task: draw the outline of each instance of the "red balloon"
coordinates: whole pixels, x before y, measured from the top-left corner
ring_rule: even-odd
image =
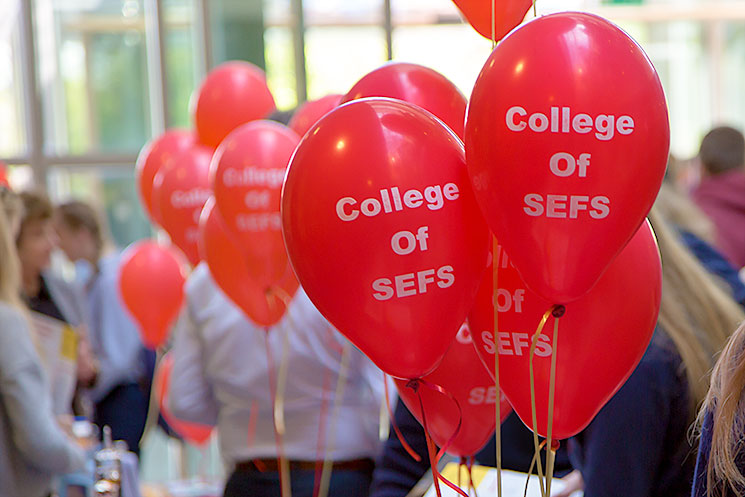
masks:
[[[141,150],[136,163],[136,178],[139,196],[147,214],[153,222],[160,225],[162,221],[158,216],[158,212],[153,203],[153,185],[158,172],[168,167],[174,156],[193,147],[196,142],[196,137],[190,130],[171,129],[147,143]]]
[[[283,190],[282,205],[283,232],[292,265],[304,289],[321,313],[384,371],[398,378],[418,378],[433,370],[447,350],[471,306],[487,259],[488,232],[468,183],[462,145],[455,135],[431,114],[413,105],[393,99],[368,98],[343,105],[326,115],[301,142],[293,156]]]
[[[171,248],[166,248],[154,242],[146,240],[134,243],[125,252],[121,261],[119,283],[122,300],[132,316],[139,325],[144,345],[151,349],[155,349],[164,343],[173,322],[179,313],[183,298],[183,287],[185,279],[178,257]]]
[[[342,103],[365,97],[387,97],[399,99],[421,107],[430,112],[440,119],[463,140],[464,134],[464,128],[467,100],[454,84],[442,75],[430,68],[410,63],[393,62],[388,63],[364,76],[352,88],[342,99]]]
[[[237,128],[227,136],[215,153],[211,169],[211,183],[217,207],[229,230],[237,239],[249,271],[248,275],[257,286],[267,290],[287,274],[290,270],[281,230],[280,206],[281,188],[290,159],[300,139],[296,133],[284,125],[275,122],[262,120],[245,124]]]
[[[269,327],[279,322],[286,311],[284,296],[292,298],[298,287],[298,282],[289,265],[286,265],[283,277],[273,285],[274,290],[280,289],[284,294],[267,292],[265,287],[255,282],[245,258],[235,239],[228,231],[215,204],[214,198],[210,198],[205,206],[200,219],[200,254],[207,264],[214,280],[230,299],[255,323],[260,326]]]
[[[168,407],[168,403],[170,379],[173,368],[173,359],[170,353],[166,353],[159,362],[154,374],[153,385],[161,414],[170,427],[183,438],[188,441],[197,445],[203,445],[210,439],[213,429],[211,426],[183,421],[173,416]]]
[[[294,112],[293,116],[288,125],[293,130],[301,137],[321,118],[326,114],[338,106],[341,102],[342,95],[335,94],[331,94],[316,100],[305,102]]]
[[[484,37],[496,41],[500,40],[523,21],[528,11],[533,4],[533,0],[453,0],[471,26]],[[492,18],[494,18],[494,28],[492,28]]]
[[[450,441],[447,452],[458,457],[466,457],[474,455],[481,450],[494,433],[496,422],[495,417],[496,387],[488,371],[483,367],[475,350],[467,326],[464,324],[436,370],[423,378],[427,382],[441,387],[459,403],[460,411],[451,398],[424,385],[418,385],[418,393],[412,388],[407,386],[407,380],[394,379],[401,398],[415,417],[423,424],[419,400],[420,394],[427,419],[427,426],[432,438],[438,446],[442,447]],[[500,418],[503,422],[512,410],[504,395],[500,395]],[[460,421],[461,425],[456,437],[452,439]]]
[[[266,118],[276,109],[273,97],[267,85],[264,71],[249,62],[241,61],[229,61],[218,66],[209,73],[200,86],[194,98],[193,114],[196,131],[201,142],[215,149],[231,131],[240,125],[250,121]]]
[[[153,196],[162,227],[168,232],[173,243],[182,250],[191,264],[195,265],[199,262],[198,243],[198,226],[200,213],[211,192],[209,182],[209,169],[213,150],[198,144],[174,156],[170,166],[164,171],[160,171],[156,176],[153,189]]]
[[[669,124],[664,94],[657,73],[640,47],[618,27],[597,16],[579,13],[560,13],[539,18],[510,33],[491,54],[476,83],[470,103],[466,135],[466,150],[469,173],[480,205],[494,234],[510,255],[527,286],[552,303],[567,303],[585,294],[637,230],[654,201],[664,175],[669,147]]]
[[[566,306],[566,314],[560,319],[557,343],[553,343],[553,321],[550,317],[538,339],[533,362],[534,366],[538,433],[543,436],[547,434],[548,400],[551,355],[556,351],[555,403],[553,421],[553,438],[564,439],[579,433],[624,383],[641,359],[651,339],[659,312],[661,293],[661,267],[659,253],[651,227],[646,221],[588,294]],[[543,313],[553,305],[529,290],[507,258],[500,249],[498,281],[499,336],[497,347],[499,351],[500,385],[516,412],[527,426],[532,426],[529,373],[529,353],[531,340]],[[485,276],[469,320],[477,351],[490,373],[494,371],[494,318],[492,273],[490,267]]]

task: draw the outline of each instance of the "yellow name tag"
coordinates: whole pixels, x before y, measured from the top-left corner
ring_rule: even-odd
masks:
[[[70,325],[65,325],[62,330],[60,350],[60,355],[61,357],[70,361],[77,361],[77,352],[78,336],[74,329]]]

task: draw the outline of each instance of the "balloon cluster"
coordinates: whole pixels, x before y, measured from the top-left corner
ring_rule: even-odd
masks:
[[[532,387],[538,410],[536,431],[567,438],[583,429],[632,372],[648,345],[659,310],[661,287],[660,262],[654,235],[645,219],[662,181],[669,144],[669,125],[664,95],[657,73],[640,47],[618,27],[599,17],[580,13],[561,13],[535,19],[507,35],[487,59],[469,101],[442,74],[415,64],[389,63],[361,78],[345,95],[331,95],[299,107],[288,127],[264,119],[275,106],[260,70],[246,63],[227,63],[206,77],[194,100],[195,132],[168,130],[144,149],[137,164],[139,192],[148,212],[194,264],[203,258],[219,286],[255,323],[267,327],[279,321],[299,283],[324,316],[397,383],[402,398],[417,417],[428,419],[434,440],[459,456],[474,454],[487,440],[495,428],[495,405],[505,415],[511,408],[530,425]],[[458,6],[481,33],[498,39],[520,23],[531,1],[501,2],[500,10],[484,14],[482,2],[459,1]],[[551,312],[562,319],[560,348],[557,336],[533,330]],[[547,407],[554,369],[556,392],[550,420]],[[499,358],[500,396],[495,385],[495,353]],[[528,371],[535,369],[535,384],[530,386]],[[592,383],[584,379],[592,367]]]

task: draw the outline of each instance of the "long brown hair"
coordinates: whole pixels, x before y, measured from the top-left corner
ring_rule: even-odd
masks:
[[[21,201],[16,194],[0,185],[0,301],[22,309],[23,305],[20,298],[21,282],[20,262],[17,253],[12,228],[16,222],[20,221],[22,209]]]
[[[682,360],[686,373],[692,405],[692,414],[701,405],[707,393],[710,371],[713,365],[715,355],[722,349],[731,331],[745,316],[738,305],[683,245],[674,229],[665,220],[655,205],[650,213],[649,218],[657,235],[662,260],[663,284],[661,308],[658,322],[673,342]]]
[[[743,322],[730,338],[714,368],[711,379],[711,386],[699,417],[700,423],[708,411],[713,415],[711,448],[707,473],[707,485],[709,495],[724,495],[729,490],[740,496],[745,489],[745,478],[736,465],[736,457],[741,451],[741,444],[745,431],[745,403],[743,397],[745,386],[745,322]]]

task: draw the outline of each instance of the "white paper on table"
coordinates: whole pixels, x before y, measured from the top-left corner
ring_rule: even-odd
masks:
[[[61,321],[37,312],[31,312],[31,327],[34,344],[46,374],[52,399],[53,413],[58,414],[70,414],[77,379],[76,368],[78,335],[72,327]]]

